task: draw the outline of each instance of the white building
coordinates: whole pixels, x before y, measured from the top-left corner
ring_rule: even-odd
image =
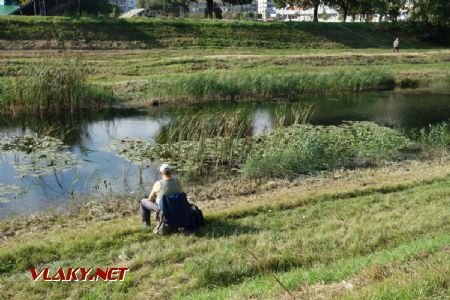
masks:
[[[136,8],[137,4],[137,0],[109,0],[111,4],[116,5],[122,9],[125,13],[126,12]]]
[[[297,6],[292,6],[276,10],[278,18],[287,21],[313,21],[314,17],[314,9],[312,8],[305,10]],[[334,9],[330,7],[326,6],[321,6],[318,10],[318,20],[321,22],[339,22],[339,13]]]
[[[258,15],[262,15],[260,16],[264,19],[269,18],[275,18],[277,14],[274,6],[272,0],[257,0],[258,4]]]

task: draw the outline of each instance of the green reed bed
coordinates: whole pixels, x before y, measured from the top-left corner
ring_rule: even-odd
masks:
[[[5,112],[22,112],[45,113],[74,111],[78,109],[104,105],[112,102],[114,97],[111,90],[105,87],[89,85],[86,81],[87,69],[78,59],[59,59],[57,60],[49,60],[31,64],[18,71],[15,77],[8,81],[4,81],[0,90],[0,110]]]
[[[337,126],[317,126],[298,124],[287,127],[280,127],[269,133],[255,136],[244,135],[242,130],[238,135],[212,135],[202,134],[194,140],[173,140],[169,143],[159,144],[146,141],[128,139],[115,142],[112,146],[118,154],[132,161],[138,162],[151,161],[172,163],[180,174],[190,179],[207,174],[218,174],[223,172],[240,173],[249,178],[290,176],[298,174],[310,174],[315,172],[340,168],[349,168],[375,166],[385,162],[447,154],[450,143],[450,132],[448,123],[442,123],[420,131],[417,135],[410,137],[398,130],[380,126],[370,122],[352,122]]]
[[[167,143],[171,144],[181,141],[199,141],[203,139],[217,136],[228,137],[236,137],[238,138],[251,135],[254,129],[252,123],[253,113],[251,109],[245,108],[241,108],[233,110],[227,110],[211,108],[198,110],[192,109],[185,109],[171,121],[170,125],[164,127],[155,140],[159,143]]]
[[[428,88],[433,91],[437,93],[442,93],[449,94],[450,92],[450,75],[445,75],[447,76],[440,76],[432,78],[423,79],[420,83],[420,87]]]
[[[431,126],[431,125],[427,128],[422,128],[419,132],[416,138],[420,144],[422,148],[427,155],[438,155],[446,152],[450,143],[450,122],[444,122],[439,124]]]
[[[231,73],[211,71],[202,73],[188,74],[150,78],[145,88],[148,97],[159,99],[186,99],[190,100],[207,99],[241,99],[251,97],[289,97],[308,92],[350,91],[379,90],[393,89],[395,85],[395,77],[390,73],[378,70],[366,71],[347,71],[339,70],[335,72],[284,72],[270,70],[258,71],[250,71],[245,71]]]
[[[198,110],[193,109],[185,111],[177,117],[171,121],[170,125],[164,127],[155,140],[156,144],[151,142],[132,139],[126,139],[114,142],[111,147],[120,155],[130,160],[141,164],[145,161],[169,161],[186,179],[193,179],[200,175],[213,172],[232,171],[237,171],[244,162],[254,144],[253,135],[256,129],[253,122],[254,115],[251,110],[243,108],[235,110],[221,110],[207,108]],[[274,120],[275,127],[280,128],[289,124],[303,124],[308,120],[312,110],[312,104],[297,103],[289,106],[281,104],[274,114]]]

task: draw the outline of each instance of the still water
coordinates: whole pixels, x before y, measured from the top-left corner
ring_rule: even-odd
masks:
[[[448,95],[427,94],[403,94],[392,92],[372,92],[374,93],[330,95],[310,95],[297,100],[288,102],[278,101],[259,103],[210,103],[178,108],[156,108],[149,110],[112,110],[75,115],[40,118],[33,116],[17,118],[2,117],[0,124],[0,137],[29,134],[49,135],[63,140],[81,162],[77,167],[50,175],[37,177],[26,176],[18,178],[14,164],[20,164],[22,157],[21,153],[0,152],[0,185],[15,186],[21,188],[21,192],[0,201],[0,218],[13,213],[24,214],[48,208],[50,206],[66,203],[75,197],[133,193],[137,196],[149,188],[157,177],[157,167],[149,162],[143,170],[116,155],[108,146],[113,140],[128,138],[137,138],[155,141],[161,136],[164,130],[177,115],[189,113],[193,111],[229,111],[246,109],[252,118],[253,134],[272,129],[277,108],[282,104],[287,108],[300,102],[312,103],[312,113],[308,122],[317,125],[339,124],[345,121],[371,121],[382,125],[410,130],[416,130],[423,127],[450,119],[450,100]]]

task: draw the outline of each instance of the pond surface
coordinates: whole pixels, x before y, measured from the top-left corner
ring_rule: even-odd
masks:
[[[134,193],[137,197],[149,189],[158,176],[157,167],[151,163],[147,163],[142,169],[116,155],[108,146],[114,140],[126,138],[139,138],[153,141],[161,139],[164,130],[176,116],[197,111],[209,112],[241,110],[245,109],[252,118],[253,135],[271,129],[276,118],[278,108],[282,106],[289,112],[290,106],[300,103],[312,103],[312,112],[308,122],[317,125],[339,124],[345,121],[371,121],[382,125],[410,130],[415,130],[435,123],[450,120],[450,100],[447,95],[429,94],[403,94],[392,92],[372,92],[374,93],[331,95],[311,95],[289,102],[279,101],[259,103],[210,103],[178,108],[157,108],[149,110],[113,110],[47,118],[30,117],[16,118],[2,117],[0,124],[0,138],[17,135],[32,134],[48,135],[61,139],[77,157],[81,162],[78,166],[65,171],[39,177],[27,176],[18,178],[17,167],[24,158],[22,153],[0,152],[0,186],[15,186],[22,190],[0,201],[0,219],[12,213],[24,214],[69,202],[74,197],[100,195]]]

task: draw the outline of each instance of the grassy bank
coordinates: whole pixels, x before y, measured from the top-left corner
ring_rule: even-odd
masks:
[[[111,18],[79,18],[57,17],[1,17],[0,22],[1,29],[0,36],[0,48],[7,49],[49,49],[68,48],[101,49],[134,48],[201,47],[214,48],[231,47],[286,48],[302,49],[307,48],[383,48],[391,44],[394,37],[401,36],[403,40],[402,47],[407,48],[429,48],[433,45],[422,41],[428,34],[429,28],[417,28],[411,24],[373,23],[337,23],[285,22],[267,23],[244,21],[225,21],[135,18],[126,20]]]
[[[450,90],[450,75],[449,54],[448,50],[425,52],[408,52],[393,55],[385,50],[375,51],[371,55],[358,50],[343,52],[336,50],[316,50],[320,53],[299,54],[292,50],[270,50],[264,51],[253,49],[230,49],[228,50],[175,50],[171,51],[103,52],[90,51],[58,53],[52,52],[28,52],[12,51],[0,52],[0,85],[12,86],[17,77],[36,65],[42,64],[42,57],[53,56],[78,59],[87,66],[86,73],[86,83],[95,88],[102,89],[106,86],[113,89],[115,97],[122,100],[122,105],[133,106],[146,106],[157,103],[178,103],[225,99],[244,100],[250,98],[256,99],[276,97],[295,97],[304,93],[343,91],[357,91],[379,89],[392,89],[394,85],[400,89],[424,89],[448,94]]]
[[[392,166],[390,170],[364,170],[341,177],[332,176],[320,185],[312,182],[247,196],[228,197],[211,203],[198,203],[207,209],[208,225],[196,236],[175,235],[167,237],[157,237],[141,229],[137,216],[125,217],[102,222],[80,223],[79,217],[72,222],[68,217],[61,227],[49,224],[36,232],[24,231],[19,235],[7,238],[0,246],[1,273],[0,294],[7,299],[13,295],[17,298],[106,297],[113,299],[128,297],[162,299],[172,298],[183,299],[280,298],[286,293],[264,269],[274,273],[289,290],[299,298],[345,298],[372,297],[379,299],[396,295],[400,298],[444,298],[449,294],[448,249],[450,242],[448,218],[450,187],[448,163],[443,162],[430,165],[421,163],[408,165],[402,168]],[[131,271],[124,282],[97,283],[75,283],[70,285],[34,283],[30,280],[27,268],[31,266],[68,267],[76,264],[87,266],[127,266]],[[255,254],[261,262],[254,260],[247,250]]]
[[[88,67],[86,82],[98,87],[110,86],[126,106],[144,106],[166,102],[176,103],[209,100],[282,97],[294,97],[306,92],[357,91],[372,89],[391,89],[394,85],[403,89],[420,88],[446,93],[450,91],[450,74],[448,45],[426,42],[422,38],[430,32],[402,23],[365,23],[261,22],[139,18],[127,20],[102,18],[35,17],[0,17],[0,48],[10,51],[0,51],[0,83],[9,82],[30,65],[42,63],[42,58],[57,56],[81,59]],[[400,54],[390,52],[394,37],[400,37]],[[63,49],[67,51],[50,51],[50,49]],[[32,49],[35,51],[23,51],[19,49]]]

